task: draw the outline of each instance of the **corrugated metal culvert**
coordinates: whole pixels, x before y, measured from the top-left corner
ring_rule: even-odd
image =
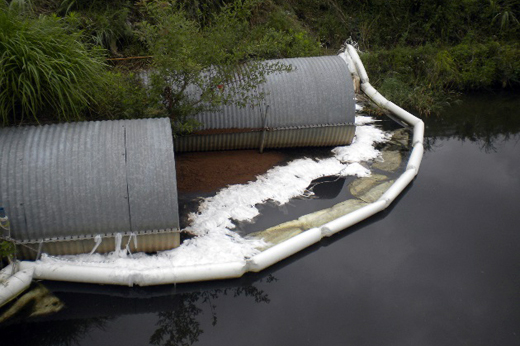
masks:
[[[350,144],[355,134],[355,95],[351,75],[344,60],[338,56],[318,57],[271,60],[292,66],[292,72],[271,74],[266,77],[266,82],[259,91],[265,93],[265,98],[259,106],[254,107],[248,106],[226,105],[216,112],[207,112],[197,115],[196,119],[203,125],[193,134],[175,138],[175,149],[179,151],[193,151],[234,149],[271,148],[305,146],[329,146]]]
[[[171,128],[169,119],[135,120],[70,123],[51,125],[0,129],[0,207],[4,207],[10,222],[10,237],[23,244],[19,248],[23,257],[34,258],[40,250],[52,254],[70,254],[90,252],[95,244],[93,239],[99,234],[103,240],[97,251],[114,251],[114,238],[117,233],[123,233],[124,246],[130,235],[137,235],[137,251],[156,251],[175,247],[179,242],[179,223],[175,166]],[[134,239],[128,244],[135,251]]]

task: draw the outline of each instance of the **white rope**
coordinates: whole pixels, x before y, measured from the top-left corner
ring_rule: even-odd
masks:
[[[89,256],[93,254],[97,249],[102,242],[102,238],[101,235],[97,235],[94,237],[95,245],[89,254]]]
[[[132,255],[130,248],[130,243],[133,238],[134,242],[134,246],[137,250],[137,234],[135,232],[131,232],[133,233],[130,233],[128,241],[126,245],[126,249],[127,253],[128,254]]]

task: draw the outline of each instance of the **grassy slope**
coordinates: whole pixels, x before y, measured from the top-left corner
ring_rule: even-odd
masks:
[[[359,44],[363,59],[376,86],[390,98],[406,107],[413,108],[421,114],[434,113],[456,98],[457,93],[481,89],[504,88],[518,88],[520,84],[520,40],[520,0],[492,0],[488,1],[468,0],[343,0],[259,0],[251,20],[252,29],[260,26],[282,32],[287,36],[286,47],[275,54],[271,52],[263,57],[268,58],[303,56],[336,53],[347,38]],[[205,26],[209,23],[212,14],[219,11],[220,2],[200,0],[196,2],[183,0],[189,13]],[[124,42],[136,42],[121,35],[111,47],[120,45],[120,50],[131,49],[132,43],[125,46]]]
[[[265,43],[272,39],[274,48],[265,48],[254,53],[253,57],[260,59],[335,54],[347,38],[359,44],[361,56],[376,87],[395,102],[424,114],[434,113],[456,98],[457,93],[473,90],[497,88],[518,88],[520,84],[520,22],[520,0],[328,0],[241,0],[253,4],[254,9],[248,19],[251,32],[250,39]],[[152,0],[114,0],[109,2],[101,0],[33,0],[35,15],[56,15],[64,18],[70,28],[81,31],[82,38],[86,43],[102,46],[111,58],[152,55],[150,49],[139,37],[139,23],[147,20],[142,4]],[[97,102],[91,102],[83,119],[109,119],[143,117],[157,115],[157,109],[153,109],[155,102],[146,98],[146,92],[136,86],[136,79],[127,72],[145,66],[153,59],[113,61],[104,83],[98,88],[91,88]],[[200,0],[196,1],[178,0],[186,15],[202,32],[216,25],[215,16],[228,1]],[[21,4],[29,0],[16,0]]]

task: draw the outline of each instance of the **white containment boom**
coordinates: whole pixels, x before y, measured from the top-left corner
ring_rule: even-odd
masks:
[[[10,301],[15,298],[29,287],[31,283],[33,276],[34,268],[28,268],[21,270],[16,271],[15,264],[11,264],[3,268],[0,272],[0,307],[1,307]]]
[[[418,118],[389,101],[370,85],[367,73],[354,47],[348,45],[345,52],[340,55],[348,66],[354,83],[359,80],[362,91],[377,104],[393,113],[398,118],[413,127],[413,148],[405,171],[377,201],[355,211],[340,217],[317,228],[312,228],[266,250],[248,259],[227,263],[177,267],[166,267],[143,269],[137,269],[129,268],[124,270],[98,267],[81,264],[58,262],[21,262],[21,269],[34,269],[34,278],[51,280],[120,285],[138,285],[142,286],[237,278],[248,272],[258,272],[318,242],[324,237],[328,237],[357,223],[387,208],[415,177],[419,170],[423,154],[424,123]]]

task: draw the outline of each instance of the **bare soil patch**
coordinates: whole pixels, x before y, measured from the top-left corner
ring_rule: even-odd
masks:
[[[243,184],[248,182],[254,180],[256,176],[264,173],[274,166],[283,163],[287,161],[287,155],[280,151],[267,151],[261,154],[256,150],[235,150],[231,151],[199,152],[180,153],[176,153],[176,165],[178,189],[180,193],[205,192],[210,192],[215,191],[232,184]]]

